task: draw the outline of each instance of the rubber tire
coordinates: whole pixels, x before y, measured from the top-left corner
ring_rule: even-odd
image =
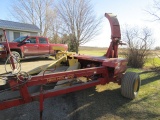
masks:
[[[138,94],[141,83],[139,74],[138,74],[134,72],[129,72],[125,73],[125,74],[122,79],[121,84],[121,92],[122,96],[123,96],[130,99],[135,99]]]
[[[20,52],[15,51],[11,51],[12,55],[14,55],[19,56],[16,58],[20,59],[21,57],[19,53]],[[10,60],[8,60],[8,63],[10,63]],[[18,61],[19,61],[19,60],[18,59]],[[14,62],[15,64],[15,61]]]

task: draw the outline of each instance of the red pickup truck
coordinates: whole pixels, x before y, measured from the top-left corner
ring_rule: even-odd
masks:
[[[66,44],[50,44],[48,39],[46,37],[34,36],[22,36],[16,39],[11,42],[9,42],[10,49],[13,55],[20,58],[20,59],[32,57],[47,57],[51,55],[55,55],[57,51],[67,51],[68,49],[68,45]],[[1,44],[0,42],[0,59],[6,59],[8,56],[8,49],[7,44],[6,42],[2,42]]]

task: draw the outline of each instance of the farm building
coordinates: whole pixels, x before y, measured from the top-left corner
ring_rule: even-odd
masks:
[[[3,29],[7,30],[6,31],[6,34],[9,41],[12,41],[17,38],[21,36],[25,36],[27,35],[32,36],[36,36],[40,33],[40,29],[35,25],[23,23],[16,22],[4,20],[0,20],[0,42],[3,41],[4,41],[3,33]]]

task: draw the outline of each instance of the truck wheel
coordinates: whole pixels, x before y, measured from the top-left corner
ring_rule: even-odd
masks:
[[[20,54],[16,51],[11,51],[11,52],[13,56],[13,61],[14,63],[19,62],[20,58],[21,58]],[[11,63],[9,57],[8,59],[8,63]]]
[[[123,96],[130,99],[134,99],[137,95],[139,91],[140,85],[141,84],[140,77],[137,73],[131,72],[127,72],[123,77],[121,83],[121,92],[122,96]]]

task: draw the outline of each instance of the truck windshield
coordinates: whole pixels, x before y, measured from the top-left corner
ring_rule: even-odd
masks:
[[[25,38],[26,40],[27,36],[21,36],[12,41],[15,42],[22,42]]]

